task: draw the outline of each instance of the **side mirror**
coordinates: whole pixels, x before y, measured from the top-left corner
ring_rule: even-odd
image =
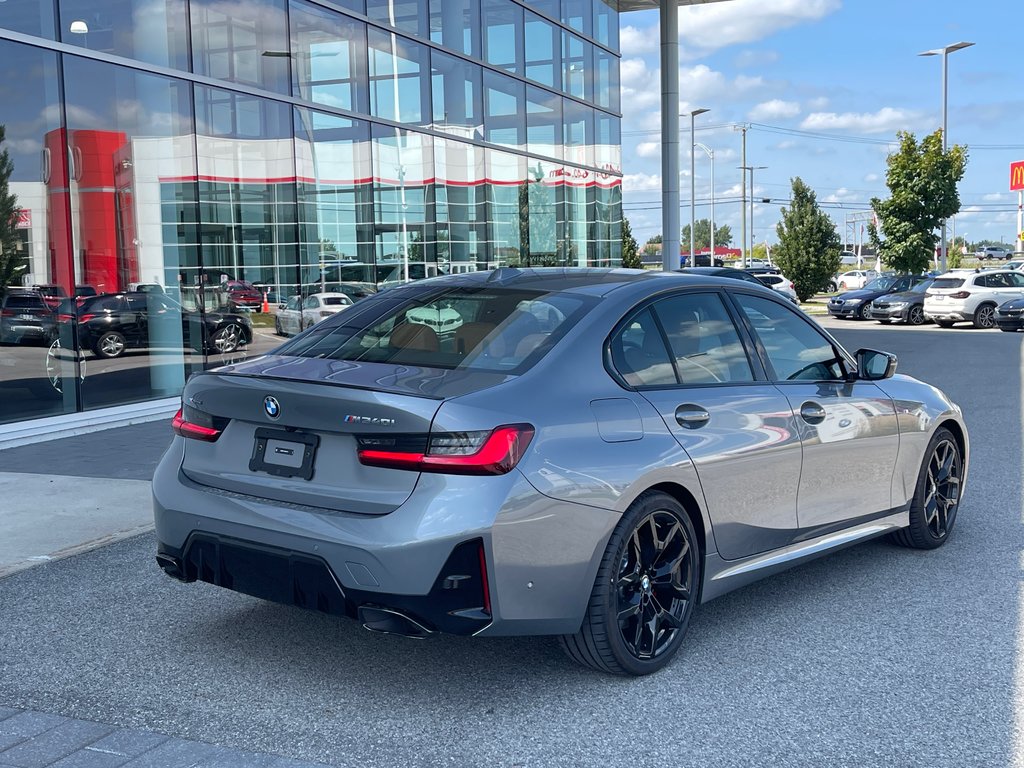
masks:
[[[861,349],[856,352],[857,374],[859,379],[873,381],[891,378],[895,373],[898,362],[897,356],[891,353],[867,349]]]
[[[285,303],[281,303],[277,305],[278,309],[282,310],[286,308],[286,304]]]

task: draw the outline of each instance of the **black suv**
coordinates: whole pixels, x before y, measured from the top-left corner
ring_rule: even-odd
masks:
[[[55,335],[56,319],[54,313],[42,295],[36,291],[20,289],[8,289],[0,301],[0,342],[19,344],[30,342],[49,343]]]

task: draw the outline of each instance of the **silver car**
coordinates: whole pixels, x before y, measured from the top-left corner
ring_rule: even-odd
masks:
[[[895,372],[895,357],[866,349],[851,355],[785,298],[767,288],[724,278],[624,270],[503,269],[420,281],[367,298],[262,357],[192,376],[173,426],[177,435],[156,471],[153,484],[159,566],[180,581],[203,581],[266,599],[357,619],[368,629],[417,637],[443,632],[468,635],[556,634],[571,658],[600,671],[631,675],[649,674],[670,662],[682,643],[694,605],[827,552],[888,533],[904,546],[930,550],[945,543],[953,527],[968,468],[968,435],[958,407],[936,388]],[[424,318],[456,315],[461,323],[443,335]]]

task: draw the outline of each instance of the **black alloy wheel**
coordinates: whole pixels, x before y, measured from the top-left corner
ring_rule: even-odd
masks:
[[[909,325],[916,326],[924,324],[926,320],[923,309],[923,306],[914,304],[910,307],[907,314],[907,324]]]
[[[246,343],[243,329],[236,323],[229,323],[216,331],[211,337],[212,352],[216,353],[223,354],[234,352]]]
[[[934,549],[945,543],[954,525],[959,504],[963,477],[963,462],[960,447],[951,431],[943,427],[937,430],[929,444],[910,508],[910,526],[894,534],[895,540],[904,546],[921,549]]]
[[[974,315],[973,323],[976,328],[983,329],[988,329],[995,326],[995,306],[990,304],[984,304],[977,309]]]
[[[650,492],[642,495],[624,515],[610,541],[601,564],[583,625],[577,634],[562,636],[561,643],[567,654],[577,662],[598,670],[623,675],[644,675],[657,671],[671,661],[681,644],[699,591],[701,562],[696,535],[688,514],[675,499],[665,494]]]

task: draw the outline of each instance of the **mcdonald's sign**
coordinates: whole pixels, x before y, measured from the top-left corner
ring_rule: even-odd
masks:
[[[1024,161],[1021,161],[1010,164],[1010,191],[1024,190]]]

